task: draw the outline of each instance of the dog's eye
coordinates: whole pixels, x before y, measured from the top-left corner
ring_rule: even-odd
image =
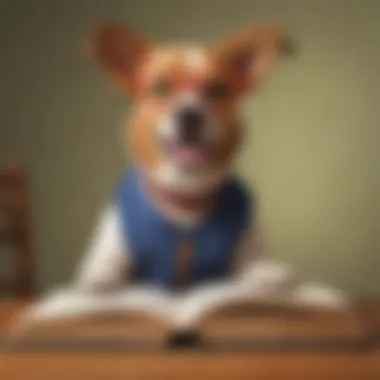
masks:
[[[172,89],[172,84],[167,80],[160,80],[156,82],[151,86],[151,93],[155,95],[161,97],[167,96],[171,93]]]
[[[208,98],[215,100],[222,99],[226,98],[229,94],[229,89],[227,84],[221,81],[216,80],[207,84],[204,89],[204,95]]]

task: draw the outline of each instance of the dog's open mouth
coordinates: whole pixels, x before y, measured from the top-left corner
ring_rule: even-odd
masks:
[[[170,153],[173,158],[180,166],[188,168],[195,168],[201,166],[205,159],[205,150],[203,146],[199,145],[192,145],[176,144],[170,148]]]
[[[201,168],[206,162],[209,150],[209,145],[204,142],[191,143],[191,144],[178,141],[166,141],[164,144],[165,153],[166,153],[170,160],[172,160],[175,164],[184,169],[191,170],[195,170]]]

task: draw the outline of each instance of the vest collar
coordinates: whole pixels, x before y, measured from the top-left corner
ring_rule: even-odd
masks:
[[[205,213],[212,209],[220,193],[221,185],[210,191],[199,194],[186,193],[174,189],[166,188],[155,183],[147,178],[144,178],[143,185],[149,195],[158,202],[160,202],[172,208],[182,210],[186,212],[197,213]]]

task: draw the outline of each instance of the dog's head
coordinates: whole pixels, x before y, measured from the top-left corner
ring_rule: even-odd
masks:
[[[205,186],[212,182],[214,172],[216,181],[220,173],[228,166],[242,139],[243,130],[238,118],[236,107],[242,95],[252,88],[257,88],[269,73],[279,57],[284,53],[288,42],[276,26],[268,25],[249,28],[211,46],[197,44],[157,45],[130,30],[118,27],[111,24],[104,24],[96,29],[91,45],[94,56],[100,61],[116,84],[132,97],[133,107],[127,129],[134,157],[139,164],[151,174],[168,184],[186,187],[201,187],[201,181]]]

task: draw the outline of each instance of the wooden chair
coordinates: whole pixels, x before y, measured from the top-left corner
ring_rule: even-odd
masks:
[[[29,297],[33,295],[35,290],[34,281],[34,264],[31,237],[31,228],[30,207],[27,175],[25,169],[21,167],[9,167],[11,168],[0,169],[0,244],[9,248],[11,253],[12,275],[7,279],[0,279],[0,294],[10,295],[19,297]]]

